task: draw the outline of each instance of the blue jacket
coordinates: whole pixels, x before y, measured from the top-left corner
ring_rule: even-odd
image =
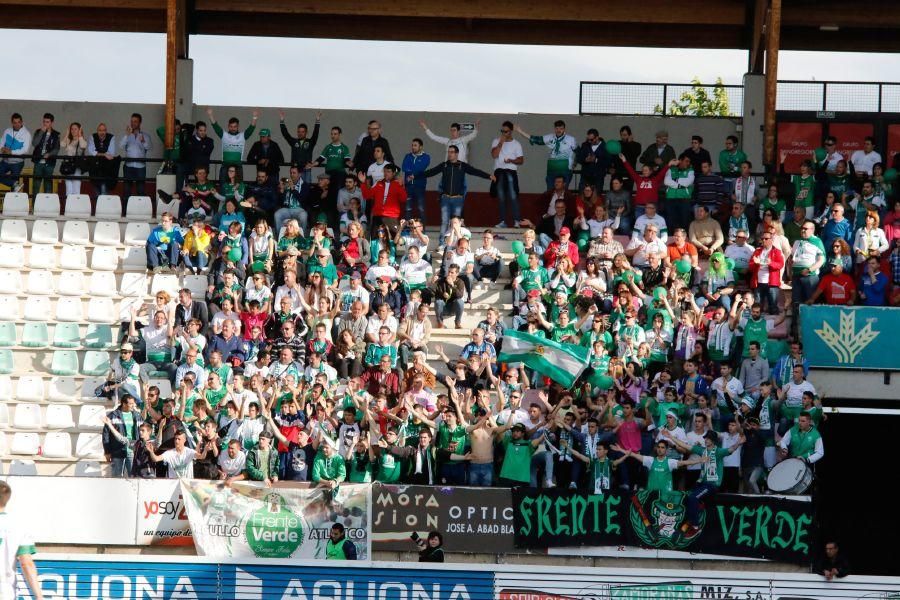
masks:
[[[230,340],[226,340],[220,333],[213,336],[209,344],[206,349],[206,360],[208,361],[209,357],[212,352],[217,350],[221,352],[223,360],[227,361],[230,357],[234,356],[238,357],[241,361],[246,361],[246,355],[242,336],[237,335],[233,335]]]
[[[126,436],[126,430],[125,425],[122,419],[123,414],[120,407],[107,414],[110,420],[110,425],[104,426],[102,434],[102,440],[104,452],[116,458],[124,458],[127,454],[127,446],[111,433],[109,429],[112,427],[122,436]],[[133,421],[133,436],[130,441],[136,441],[139,437],[139,427],[143,422],[140,412],[132,409],[131,413]]]
[[[829,219],[824,226],[821,238],[825,247],[826,251],[829,256],[833,254],[831,247],[833,243],[836,239],[844,239],[852,248],[853,242],[853,225],[849,219],[845,218],[840,222]]]
[[[147,244],[163,250],[167,249],[170,243],[174,243],[179,246],[183,243],[184,239],[180,229],[176,227],[169,231],[165,231],[161,225],[154,228],[147,240]]]
[[[428,179],[423,176],[424,171],[429,167],[431,158],[429,154],[423,152],[418,156],[411,153],[407,153],[403,160],[401,168],[404,175],[404,186],[408,188],[412,187],[418,189],[425,190]],[[413,176],[413,181],[409,181],[409,176]]]

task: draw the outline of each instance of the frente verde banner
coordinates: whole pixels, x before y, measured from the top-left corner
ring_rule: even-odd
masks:
[[[896,332],[900,331],[900,311],[894,308],[880,307],[859,307],[816,305],[804,305],[800,307],[803,350],[811,366],[820,368],[845,369],[900,370],[900,363],[896,351]]]
[[[642,490],[633,495],[616,493],[602,495],[552,489],[514,488],[513,493],[515,543],[517,547],[529,549],[565,546],[603,546],[636,545],[648,548],[767,559],[804,564],[811,560],[811,549],[816,541],[812,503],[770,496],[754,496],[719,494],[706,503],[696,535],[687,538],[681,528],[686,519],[686,494],[679,492],[658,493]]]
[[[332,525],[339,522],[345,526],[345,537],[355,544],[359,561],[370,557],[370,533],[368,500],[369,485],[343,484],[333,490],[316,487],[285,487],[265,488],[239,484],[228,487],[219,482],[196,480],[181,480],[182,493],[198,555],[220,559],[246,557],[324,559]]]

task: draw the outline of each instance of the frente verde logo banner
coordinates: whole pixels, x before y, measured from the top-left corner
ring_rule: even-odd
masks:
[[[900,370],[900,365],[895,348],[896,332],[900,330],[900,311],[894,308],[880,307],[858,307],[818,305],[800,307],[804,353],[813,367],[843,369]]]
[[[637,545],[648,548],[771,559],[802,564],[810,562],[810,548],[816,538],[812,503],[766,496],[719,494],[706,504],[700,520],[698,533],[688,538],[682,529],[686,515],[686,494],[677,491],[661,493],[643,490],[633,495],[618,493],[600,495],[552,489],[515,488],[513,492],[515,543],[517,547],[531,549],[567,546],[600,546]]]

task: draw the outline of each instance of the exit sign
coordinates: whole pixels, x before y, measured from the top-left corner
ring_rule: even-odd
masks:
[[[833,111],[817,111],[816,114],[816,118],[823,119],[834,119],[835,117],[835,112]]]

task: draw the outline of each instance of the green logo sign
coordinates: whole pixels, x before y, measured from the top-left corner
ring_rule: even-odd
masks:
[[[303,533],[302,522],[299,516],[284,507],[284,499],[278,493],[271,493],[264,498],[265,506],[252,513],[247,521],[245,532],[248,544],[257,557],[266,558],[285,558],[291,556],[303,542]]]
[[[800,306],[804,352],[812,367],[836,369],[848,368],[882,370],[900,370],[893,344],[894,338],[887,334],[900,328],[900,315],[896,309],[881,307],[854,307],[815,305],[816,306]]]
[[[661,493],[646,490],[642,490],[633,495],[629,515],[633,531],[642,542],[650,547],[677,550],[685,549],[702,532],[706,519],[706,511],[700,511],[700,521],[698,525],[698,531],[694,536],[686,537],[681,527],[685,523],[686,509],[684,504],[685,494],[676,491]]]

